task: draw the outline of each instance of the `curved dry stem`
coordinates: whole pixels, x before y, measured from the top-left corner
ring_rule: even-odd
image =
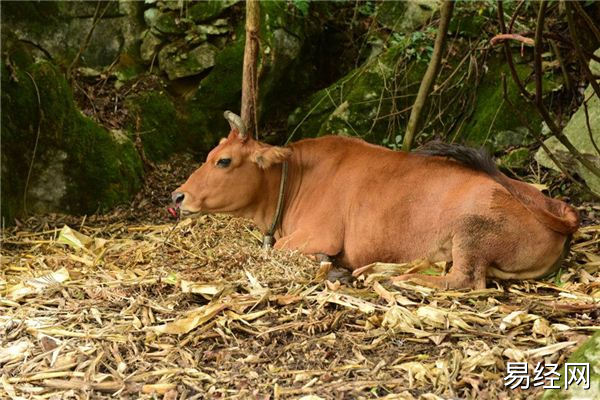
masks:
[[[39,140],[41,131],[41,123],[43,115],[41,104],[41,99],[39,89],[36,82],[32,75],[28,72],[25,72],[31,80],[34,86],[36,92],[38,108],[38,120],[36,138],[33,150],[32,158],[30,164],[28,171],[27,177],[25,183],[23,197],[23,202],[24,214],[27,215],[27,196],[28,188],[35,159]]]
[[[454,2],[450,0],[445,0],[442,5],[440,12],[441,16],[437,34],[434,46],[433,54],[421,83],[417,97],[415,100],[407,126],[403,144],[403,151],[410,151],[417,129],[422,110],[433,85],[438,75],[449,24],[452,15],[452,11],[454,6]]]
[[[515,67],[511,52],[509,43],[505,41],[503,44],[505,56],[509,69],[512,78],[515,83],[519,88],[523,96],[527,99],[531,99],[531,94],[527,90],[519,77]],[[499,0],[497,8],[498,12],[498,17],[501,31],[504,35],[506,32],[506,28],[504,20],[503,1]]]

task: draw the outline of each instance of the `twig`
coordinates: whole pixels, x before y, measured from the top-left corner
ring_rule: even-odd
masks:
[[[37,100],[38,104],[38,121],[36,138],[33,150],[32,157],[29,168],[25,184],[23,196],[23,202],[24,214],[27,215],[28,214],[27,207],[27,193],[34,162],[36,155],[39,140],[41,131],[41,123],[43,116],[43,112],[41,106],[41,99],[39,89],[33,77],[30,73],[26,71],[27,76],[28,75],[32,82],[36,91]]]
[[[30,44],[31,45],[35,47],[39,50],[44,53],[44,54],[50,61],[54,61],[54,60],[51,54],[45,49],[40,45],[28,39],[20,38],[18,40],[24,43]]]
[[[433,54],[421,83],[417,96],[415,100],[407,126],[402,148],[405,151],[410,151],[417,129],[421,113],[432,87],[438,75],[441,63],[443,51],[454,4],[452,0],[445,0],[441,6],[440,13],[440,21],[434,45]]]
[[[567,12],[566,11],[569,30],[573,40],[575,51],[576,53],[583,71],[586,78],[593,88],[597,96],[600,100],[600,86],[594,77],[588,66],[588,62],[585,57],[583,53],[582,49],[580,45],[580,38],[574,23],[572,14],[573,10],[570,2],[566,2]]]
[[[534,53],[535,91],[535,102],[541,109],[543,106],[542,67],[541,63],[543,39],[542,36],[545,16],[545,12],[547,5],[547,1],[543,1],[540,3],[535,34]],[[547,120],[551,120],[548,113],[544,109],[544,113],[548,116]],[[550,122],[554,125],[554,121]],[[558,129],[553,129],[551,130],[555,131]]]
[[[73,68],[76,66],[83,52],[88,46],[91,39],[93,33],[98,23],[103,17],[106,12],[111,5],[110,1],[108,2],[101,15],[98,15],[102,1],[98,1],[94,14],[92,21],[92,25],[85,38],[83,43],[78,52],[67,69],[67,77],[70,81]]]
[[[504,42],[504,51],[506,60],[513,80],[519,88],[523,96],[527,99],[531,99],[531,93],[528,92],[523,83],[519,77],[513,62],[512,53],[508,42]],[[502,0],[499,0],[497,8],[498,10],[498,16],[500,27],[502,33],[506,33],[506,29],[504,21],[503,3]]]
[[[136,115],[136,121],[135,140],[134,144],[139,154],[145,169],[149,169],[151,170],[155,168],[155,167],[147,158],[145,154],[143,143],[141,136],[141,118],[138,112]]]
[[[579,2],[575,1],[576,2],[573,2],[575,8],[578,13],[584,18],[590,29],[594,34],[596,38],[597,41],[600,41],[600,30],[596,25],[592,19],[590,17],[585,11]]]
[[[572,90],[573,86],[570,75],[568,74],[567,67],[561,54],[558,46],[555,40],[549,38],[549,42],[554,53],[559,63],[564,82],[566,87],[569,92]]]
[[[515,40],[531,46],[535,45],[534,44],[534,40],[530,38],[528,38],[518,34],[514,34],[502,33],[504,34],[499,34],[494,36],[490,41],[490,44],[493,46],[499,43],[503,43],[508,40]]]
[[[514,12],[509,23],[508,29],[508,33],[512,33],[513,26],[520,11],[522,7],[525,3],[525,0],[522,0],[517,6]]]
[[[584,111],[585,115],[585,119],[588,132],[590,139],[590,140],[598,155],[600,155],[600,150],[595,141],[590,123],[588,110],[587,106],[587,102],[584,100],[582,104]]]

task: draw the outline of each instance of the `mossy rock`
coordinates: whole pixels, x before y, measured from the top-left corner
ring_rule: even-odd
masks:
[[[141,45],[140,46],[140,57],[144,62],[149,63],[153,60],[163,42],[161,38],[154,34],[149,30],[144,33]]]
[[[238,29],[237,39],[215,55],[214,66],[209,74],[201,82],[193,97],[182,105],[182,121],[186,131],[192,133],[196,139],[191,144],[191,149],[198,151],[207,151],[215,145],[219,138],[228,132],[228,125],[223,116],[223,112],[229,109],[233,111],[240,109],[242,67],[244,48],[244,36],[240,34]]]
[[[396,87],[408,88],[419,82],[426,68],[426,63],[414,60],[407,65],[403,74],[398,73],[399,60],[403,57],[404,44],[397,44],[362,66],[352,71],[337,82],[311,96],[306,103],[296,109],[288,119],[288,130],[297,132],[294,139],[332,134],[358,136],[372,142],[379,143],[404,132],[404,128],[408,118],[408,113],[391,118],[386,117],[410,106],[414,100],[414,91],[396,91]]]
[[[210,43],[204,43],[197,47],[189,51],[185,52],[181,51],[178,43],[174,42],[164,46],[160,51],[158,55],[159,62],[161,69],[165,71],[170,79],[172,80],[184,77],[196,75],[214,66],[215,64],[215,59],[218,49]]]
[[[65,68],[69,66],[81,47],[93,24],[96,3],[79,1],[74,2],[52,1],[1,2],[3,31],[12,31],[20,38],[35,43],[45,51],[36,50],[36,55],[44,59],[49,54],[53,62]],[[85,47],[78,62],[79,66],[95,68],[106,67],[112,64],[122,52],[133,53],[139,44],[139,36],[143,29],[142,8],[143,4],[139,2],[120,2],[102,2],[99,11],[103,17],[98,20],[89,41]]]
[[[600,146],[600,100],[594,92],[593,86],[589,85],[584,93],[584,98],[589,99],[587,102],[587,119],[586,116],[586,109],[581,106],[573,115],[563,130],[563,133],[576,149],[597,166],[600,166],[600,155],[596,149],[596,146]],[[572,171],[576,171],[586,182],[590,189],[596,193],[600,194],[600,178],[574,158],[564,145],[555,137],[551,137],[544,142],[549,149],[562,163],[567,168]],[[536,160],[541,164],[547,167],[560,171],[560,170],[541,147],[536,154]],[[600,63],[592,61],[589,68],[596,73],[600,72]],[[596,57],[600,55],[600,49],[595,52]],[[588,129],[588,119],[591,130],[591,135]]]
[[[153,23],[152,27],[156,29],[160,32],[167,35],[180,35],[184,33],[188,29],[190,25],[190,21],[183,19],[179,18],[178,14],[174,12],[165,12],[159,11]]]
[[[197,3],[191,6],[188,11],[189,18],[196,22],[204,22],[215,18],[219,16],[223,11],[239,1],[240,0],[206,0]]]
[[[2,67],[2,215],[7,223],[11,223],[15,217],[21,216],[25,209],[33,213],[58,212],[87,214],[108,209],[119,203],[127,202],[140,187],[143,173],[141,161],[131,140],[124,134],[108,131],[80,113],[75,106],[70,88],[61,72],[49,62],[41,61],[24,68],[7,68],[5,57]],[[27,184],[27,174],[32,164],[31,176]],[[24,192],[27,185],[26,207],[24,203]],[[38,106],[38,90],[40,102]]]
[[[403,1],[382,1],[377,7],[375,17],[376,21],[388,29],[395,30],[399,30],[402,19],[407,8],[407,2]]]
[[[399,32],[410,32],[422,26],[431,19],[434,14],[439,8],[440,4],[440,0],[408,0],[404,1],[384,1],[379,4],[375,17],[378,21],[387,28]]]
[[[589,388],[585,389],[584,385],[577,385],[570,382],[566,387],[565,365],[562,365],[558,371],[561,375],[559,380],[553,383],[562,389],[553,389],[545,391],[541,398],[543,400],[565,400],[588,399],[596,399],[600,398],[600,331],[597,331],[570,356],[566,363],[581,363],[589,365]],[[571,373],[569,379],[571,378]]]
[[[131,119],[128,125],[129,130],[133,132],[137,129],[137,117],[140,122],[139,129],[139,133],[143,146],[145,154],[150,161],[162,161],[175,152],[185,150],[189,144],[190,140],[186,130],[182,128],[181,119],[175,105],[174,101],[168,94],[163,91],[149,91],[138,96],[127,99],[127,105]]]
[[[278,110],[291,99],[299,100],[292,94],[298,86],[310,84],[310,77],[293,72],[301,68],[295,68],[306,40],[305,25],[306,21],[301,16],[290,13],[286,4],[282,2],[260,2],[261,18],[260,33],[261,41],[261,77],[259,91],[261,109],[259,111],[259,118],[262,122],[267,115]],[[197,132],[196,148],[206,150],[213,146],[220,137],[227,133],[229,127],[223,117],[223,111],[227,109],[235,111],[240,109],[242,72],[245,38],[244,20],[240,19],[234,27],[233,40],[228,43],[216,54],[213,67],[208,75],[202,79],[194,96],[183,105],[184,110],[183,117],[188,130]]]
[[[541,119],[538,115],[533,105],[525,101],[521,96],[518,88],[511,78],[509,69],[502,54],[498,52],[488,60],[485,74],[476,90],[474,108],[469,119],[457,136],[461,137],[463,141],[472,146],[485,146],[494,151],[498,148],[495,144],[497,135],[504,135],[507,131],[518,132],[526,131],[521,118],[526,118],[527,122],[536,133],[541,133]],[[532,71],[528,64],[517,62],[515,66],[519,77],[524,81]],[[503,87],[501,79],[502,75],[506,76],[508,98],[517,110],[516,111],[505,101]]]
[[[512,150],[505,155],[500,158],[500,165],[506,168],[514,169],[519,168],[525,168],[529,163],[531,155],[529,149],[521,147],[517,149]]]

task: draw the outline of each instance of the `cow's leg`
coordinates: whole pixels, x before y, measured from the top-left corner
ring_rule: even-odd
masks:
[[[277,239],[274,248],[279,249],[298,250],[304,254],[315,257],[317,261],[330,261],[330,257],[333,257],[341,251],[341,246],[337,246],[331,241],[324,237],[319,237],[315,238],[313,235],[301,230],[298,230],[291,234]]]
[[[414,273],[402,275],[390,278],[393,281],[410,281],[424,286],[446,290],[455,289],[485,289],[486,285],[486,270],[488,263],[480,251],[479,246],[474,246],[473,238],[468,241],[454,239],[453,242],[452,255],[453,265],[449,273],[443,276],[434,276]]]
[[[318,254],[314,254],[314,256],[317,262],[331,262],[332,260],[330,256],[326,254],[322,253],[316,253]]]

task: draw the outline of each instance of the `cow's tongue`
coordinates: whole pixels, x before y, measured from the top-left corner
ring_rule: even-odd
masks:
[[[167,210],[172,217],[174,218],[178,218],[179,210],[178,208],[170,207],[168,207]]]

